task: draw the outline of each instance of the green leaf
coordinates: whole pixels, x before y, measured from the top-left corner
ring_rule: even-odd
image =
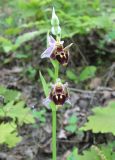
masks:
[[[0,143],[2,144],[3,143],[8,144],[8,147],[14,147],[17,143],[21,141],[21,137],[16,136],[19,134],[16,132],[16,127],[13,123],[9,123],[3,124],[4,123],[0,124]]]
[[[12,50],[15,49],[16,46],[12,43],[12,41],[8,39],[1,36],[0,37],[0,43],[2,44],[3,50],[7,53]]]
[[[14,90],[10,89],[6,89],[4,86],[0,86],[0,95],[4,97],[4,101],[7,102],[16,100],[20,98],[21,94],[19,91]]]
[[[13,21],[13,17],[10,16],[5,19],[6,24],[11,25],[12,25]]]
[[[77,128],[77,125],[69,125],[65,127],[66,130],[73,133],[76,132]]]
[[[75,115],[71,115],[73,116],[69,117],[68,122],[70,124],[76,124],[78,120],[76,116]]]
[[[3,95],[5,98],[6,102],[19,99],[19,98],[21,95],[21,93],[15,90],[9,90],[11,89],[7,90],[6,91]]]
[[[100,133],[98,132],[105,133],[110,133],[110,132],[114,134],[115,136],[115,102],[113,101],[111,101],[107,106],[102,108],[101,106],[94,108],[93,111],[94,115],[89,116],[87,124],[86,122],[85,125],[81,128],[79,129],[87,131],[88,130],[92,130],[94,134],[95,133]]]
[[[66,130],[73,133],[76,132],[77,128],[77,122],[78,120],[76,116],[74,115],[72,115],[72,116],[68,118],[68,124],[65,128]]]
[[[23,44],[23,43],[33,39],[34,38],[39,35],[43,33],[43,30],[38,30],[40,31],[36,31],[25,33],[22,35],[18,36],[14,44],[9,40],[3,37],[0,37],[0,42],[2,42],[2,46],[5,52],[8,52],[12,50],[15,50]]]
[[[71,154],[68,156],[67,160],[77,160],[78,150],[77,148],[74,148]]]
[[[78,82],[78,78],[74,72],[70,70],[67,70],[66,74],[67,76],[70,80]]]
[[[20,28],[16,28],[15,26],[15,28],[13,27],[11,28],[9,28],[5,30],[5,34],[9,36],[10,35],[11,36],[15,36],[21,32],[21,29]]]
[[[7,53],[13,49],[13,44],[10,42],[6,42],[8,43],[3,43],[2,46],[5,52]]]
[[[46,97],[48,96],[49,92],[48,84],[46,82],[41,72],[39,72],[41,82],[42,82],[43,89]]]
[[[34,79],[37,72],[37,71],[34,67],[30,66],[29,66],[26,71],[26,73],[30,79]]]
[[[20,101],[16,103],[13,102],[15,101],[12,101],[6,104],[6,105],[1,107],[0,110],[0,116],[2,117],[6,117],[4,116],[11,117],[15,122],[16,117],[17,118],[20,125],[22,125],[24,123],[28,124],[31,123],[35,123],[35,121],[30,109],[31,108],[25,107],[25,102],[21,101]]]
[[[49,67],[47,70],[50,77],[54,80],[55,80],[54,77],[54,73]]]
[[[110,41],[115,40],[115,30],[113,30],[109,32],[106,36],[107,40]]]
[[[34,31],[32,32],[24,33],[24,34],[20,36],[16,39],[15,44],[17,46],[19,46],[25,42],[26,42],[34,38],[40,34],[40,31]]]
[[[33,116],[29,107],[26,107],[25,103],[24,101],[20,101],[20,92],[19,92],[15,90],[7,89],[3,86],[0,86],[0,96],[4,97],[5,103],[5,104],[0,106],[0,116],[3,120],[5,117],[9,117],[11,119],[11,123],[1,124],[0,125],[0,142],[1,144],[4,143],[8,145],[8,147],[12,147],[16,145],[17,143],[21,141],[21,137],[17,136],[18,135],[17,131],[17,127],[15,123],[17,120],[18,125],[20,126],[24,123],[28,124],[31,123],[35,123],[35,121],[34,116]]]
[[[6,138],[6,142],[8,145],[8,147],[12,147],[16,146],[16,144],[20,142],[22,139],[22,138],[16,135],[19,133],[13,133],[7,137]]]
[[[47,70],[49,75],[55,83],[57,78],[58,78],[59,70],[59,65],[58,61],[54,60],[51,60],[51,62],[54,68],[54,70],[51,70],[49,67]]]
[[[7,53],[12,50],[14,46],[13,46],[12,42],[6,39],[3,43],[2,41],[2,46],[5,52]]]
[[[45,116],[46,110],[45,109],[38,111],[34,110],[33,112],[33,116],[39,120],[41,122],[45,123],[46,119]]]
[[[109,145],[104,145],[94,146],[87,150],[82,153],[84,154],[80,155],[78,153],[78,149],[76,148],[73,149],[72,153],[68,156],[67,160],[99,160],[103,159],[106,160],[104,159],[106,158],[108,160],[114,160],[115,156],[115,151],[114,153],[113,149],[115,146],[115,144],[113,147],[113,144],[107,144]],[[106,157],[104,158],[103,158],[101,157]]]
[[[94,76],[96,71],[96,67],[94,66],[87,66],[81,73],[79,77],[79,80],[82,81],[86,80]]]

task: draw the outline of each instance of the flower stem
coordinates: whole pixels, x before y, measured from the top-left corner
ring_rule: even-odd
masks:
[[[60,63],[56,62],[55,73],[55,82],[58,77],[59,71],[59,64]]]
[[[60,36],[58,35],[56,35],[56,41],[59,42],[60,42]]]
[[[52,108],[52,160],[56,160],[56,106]]]

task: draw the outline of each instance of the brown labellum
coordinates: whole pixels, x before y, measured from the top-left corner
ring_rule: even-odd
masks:
[[[63,45],[59,44],[57,44],[52,54],[51,53],[51,58],[54,59],[55,59],[61,64],[64,66],[66,66],[68,64],[69,58],[69,49],[72,44],[71,44],[65,48],[64,49]]]
[[[50,99],[57,105],[63,105],[68,98],[68,92],[66,87],[59,83],[60,84],[55,85],[54,88],[53,87],[50,93]]]

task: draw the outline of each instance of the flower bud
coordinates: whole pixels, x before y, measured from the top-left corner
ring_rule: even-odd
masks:
[[[55,11],[54,7],[52,13],[51,25],[54,26],[58,26],[59,24],[59,20],[55,12]]]
[[[56,27],[53,27],[52,26],[51,31],[53,35],[57,35],[61,34],[61,27],[59,26],[54,26]]]

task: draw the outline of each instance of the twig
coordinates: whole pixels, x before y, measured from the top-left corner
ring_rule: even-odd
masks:
[[[105,85],[106,87],[110,79],[114,76],[115,68],[115,63],[113,63],[109,70],[107,74],[107,77],[105,83]]]
[[[107,87],[99,87],[95,90],[90,91],[92,90],[85,90],[74,88],[69,88],[70,91],[82,93],[87,93],[91,94],[96,92],[99,91],[97,92],[102,93],[104,91],[111,91],[109,92],[115,91],[114,89]]]

